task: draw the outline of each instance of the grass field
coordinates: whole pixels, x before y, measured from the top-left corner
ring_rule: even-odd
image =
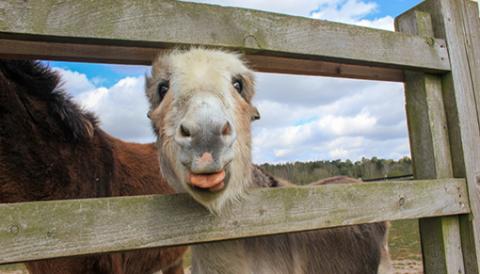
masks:
[[[11,265],[7,265],[1,266],[0,264],[0,274],[28,274],[28,272],[23,264],[15,264]]]
[[[391,225],[389,237],[389,243],[390,251],[396,273],[397,274],[423,274],[422,259],[418,226],[418,220],[403,220],[392,222]]]
[[[420,240],[418,228],[418,220],[401,220],[397,221],[391,222],[391,225],[389,237],[389,245],[392,259],[397,260],[421,260],[421,255]]]

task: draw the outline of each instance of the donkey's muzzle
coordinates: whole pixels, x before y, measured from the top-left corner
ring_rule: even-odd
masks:
[[[220,172],[225,169],[225,167],[233,158],[234,154],[232,146],[236,138],[236,132],[230,121],[225,118],[225,113],[218,105],[214,105],[210,102],[204,102],[186,115],[179,125],[175,136],[175,140],[180,146],[180,161],[192,174],[212,174]]]

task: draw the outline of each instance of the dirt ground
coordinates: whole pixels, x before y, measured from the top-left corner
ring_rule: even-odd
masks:
[[[407,259],[403,260],[394,260],[393,263],[395,271],[395,274],[423,274],[423,269],[422,262],[417,260],[412,260]]]
[[[28,271],[22,269],[20,270],[1,270],[0,268],[0,274],[28,274]]]

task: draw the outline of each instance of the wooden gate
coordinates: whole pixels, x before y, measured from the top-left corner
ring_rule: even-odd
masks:
[[[159,51],[178,46],[199,45],[237,50],[243,53],[256,70],[266,72],[315,75],[404,82],[409,131],[416,180],[407,182],[369,183],[354,185],[326,185],[313,188],[256,190],[250,199],[234,210],[235,220],[211,215],[183,194],[167,196],[162,195],[0,204],[0,264],[66,256],[186,244],[390,220],[419,218],[425,273],[480,273],[480,125],[480,24],[478,4],[469,0],[427,0],[396,18],[396,33],[350,25],[250,10],[172,1],[125,0],[107,1],[43,0],[39,1],[5,0],[0,3],[0,58],[29,58],[131,64],[148,64]]]

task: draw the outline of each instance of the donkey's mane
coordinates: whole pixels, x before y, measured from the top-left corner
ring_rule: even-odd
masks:
[[[0,81],[10,81],[10,83],[23,88],[21,89],[15,88],[16,91],[22,90],[26,94],[19,94],[19,96],[32,96],[47,103],[48,111],[57,121],[65,133],[65,136],[71,141],[76,142],[80,142],[88,138],[93,129],[97,128],[97,119],[93,114],[84,110],[72,101],[71,97],[62,88],[62,83],[58,74],[46,65],[38,61],[24,60],[0,60],[0,73],[5,77],[0,77]],[[12,85],[6,85],[8,88]]]

